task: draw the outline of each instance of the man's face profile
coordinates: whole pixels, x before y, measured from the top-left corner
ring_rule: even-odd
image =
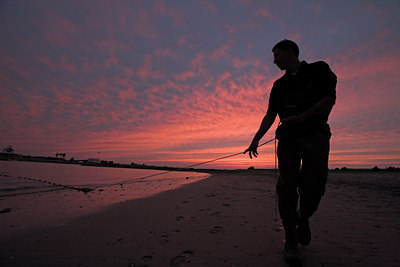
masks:
[[[290,51],[286,51],[279,48],[277,48],[273,50],[274,58],[274,64],[276,64],[277,65],[279,69],[284,70],[287,68],[288,58],[288,52]]]

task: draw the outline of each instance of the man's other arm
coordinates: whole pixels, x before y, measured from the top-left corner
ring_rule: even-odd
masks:
[[[314,105],[306,111],[300,115],[290,116],[285,119],[282,120],[282,125],[285,125],[289,127],[294,126],[305,123],[310,120],[321,114],[328,112],[330,112],[336,101],[336,99],[335,98],[330,96],[326,96],[319,101]]]

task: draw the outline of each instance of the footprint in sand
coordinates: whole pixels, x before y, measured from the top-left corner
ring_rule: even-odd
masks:
[[[190,263],[190,256],[196,255],[194,254],[196,253],[192,250],[186,250],[180,254],[172,259],[169,264],[171,266],[175,267],[180,265],[184,263]]]
[[[277,232],[280,232],[284,230],[282,229],[284,229],[282,224],[278,223],[274,223],[272,226],[272,229]]]
[[[169,243],[169,235],[167,234],[162,234],[160,239],[159,242],[161,245],[165,245],[165,244]]]
[[[209,230],[210,233],[215,234],[221,232],[225,231],[224,230],[223,227],[219,226],[215,226],[213,229]]]
[[[132,267],[142,267],[149,266],[149,263],[153,260],[153,256],[149,255],[146,255],[142,257],[140,262],[131,263],[127,266]]]

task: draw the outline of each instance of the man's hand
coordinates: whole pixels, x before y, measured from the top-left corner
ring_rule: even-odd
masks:
[[[294,127],[305,123],[306,122],[311,120],[317,116],[328,112],[328,115],[335,103],[335,99],[336,98],[327,96],[328,97],[325,97],[320,100],[306,111],[303,113],[299,115],[290,116],[282,120],[281,119],[282,124],[286,127]]]
[[[252,160],[252,156],[257,157],[258,155],[257,149],[258,147],[258,142],[253,140],[253,141],[249,147],[250,148],[248,148],[242,153],[245,154],[248,152],[249,152],[249,156]]]
[[[252,156],[257,157],[258,155],[257,149],[258,147],[259,141],[267,132],[270,128],[274,122],[276,117],[276,114],[272,115],[267,113],[264,117],[262,121],[259,129],[254,137],[252,142],[250,146],[242,153],[245,154],[249,152],[250,159]]]

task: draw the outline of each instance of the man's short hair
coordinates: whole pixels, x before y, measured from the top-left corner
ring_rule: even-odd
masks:
[[[279,48],[279,49],[284,50],[286,51],[290,49],[298,58],[299,54],[299,48],[297,44],[293,41],[285,39],[279,42],[273,47],[272,51]]]

